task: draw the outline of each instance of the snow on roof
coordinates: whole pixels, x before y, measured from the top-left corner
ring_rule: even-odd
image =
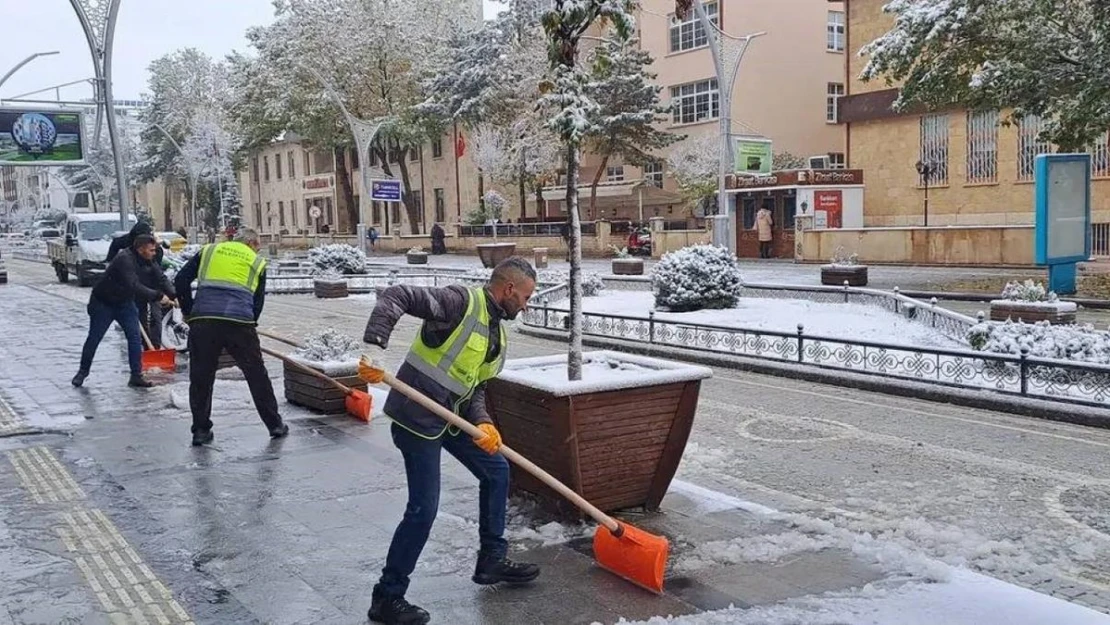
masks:
[[[565,396],[627,389],[659,384],[675,383],[706,379],[712,377],[712,371],[706,367],[611,351],[597,351],[583,353],[583,380],[569,382],[567,374],[567,357],[563,355],[546,356],[509,360],[498,378],[548,392],[556,396]]]

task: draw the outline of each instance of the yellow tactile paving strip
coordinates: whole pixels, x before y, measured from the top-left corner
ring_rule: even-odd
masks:
[[[23,421],[3,398],[4,397],[0,396],[0,436],[18,433],[29,429]]]
[[[6,454],[24,487],[37,504],[61,504],[55,513],[60,523],[53,528],[113,625],[193,625],[192,620],[165,585],[160,581],[101,510],[88,507],[85,502],[86,494],[50,450],[43,446],[11,451]]]

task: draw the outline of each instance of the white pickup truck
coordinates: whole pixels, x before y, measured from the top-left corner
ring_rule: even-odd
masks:
[[[47,242],[50,260],[60,282],[68,282],[71,274],[76,276],[78,285],[84,287],[91,286],[106,267],[105,260],[114,235],[120,232],[120,219],[117,213],[85,213],[68,215],[65,221],[58,226],[62,233],[62,239]],[[126,229],[129,230],[136,222],[136,218],[131,214]]]

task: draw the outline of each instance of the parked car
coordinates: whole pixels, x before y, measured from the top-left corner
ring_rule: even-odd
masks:
[[[91,286],[95,280],[106,268],[105,260],[111,244],[112,235],[119,230],[120,220],[118,214],[102,213],[70,214],[63,225],[64,240],[52,240],[47,243],[50,259],[60,282],[68,282],[70,274],[76,275],[79,286]],[[129,230],[136,222],[136,218],[132,214],[127,225]]]
[[[156,238],[162,242],[164,247],[176,254],[186,247],[188,243],[187,239],[176,232],[168,231],[164,232],[155,232]]]
[[[33,236],[35,238],[44,240],[59,239],[61,238],[61,233],[56,227],[48,227],[44,228],[40,228],[34,231]]]

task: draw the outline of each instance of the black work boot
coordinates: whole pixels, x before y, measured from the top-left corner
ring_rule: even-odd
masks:
[[[203,431],[194,432],[192,436],[192,446],[202,446],[211,443],[214,439],[214,435],[211,430],[205,430]]]
[[[289,434],[289,427],[284,423],[270,430],[269,429],[271,439],[278,439],[283,438]]]
[[[128,387],[139,388],[150,388],[154,386],[151,382],[142,377],[142,375],[131,375],[128,382]]]
[[[492,557],[479,555],[478,561],[472,581],[481,585],[491,585],[499,583],[522,584],[531,582],[538,578],[540,571],[538,565],[527,563],[517,563],[505,557]]]
[[[431,620],[428,612],[407,602],[403,597],[386,595],[375,589],[372,598],[372,604],[368,612],[369,621],[391,625],[426,625]]]
[[[71,383],[74,387],[78,387],[78,388],[82,386],[89,373],[88,371],[84,370],[79,370],[77,374],[71,379]]]

